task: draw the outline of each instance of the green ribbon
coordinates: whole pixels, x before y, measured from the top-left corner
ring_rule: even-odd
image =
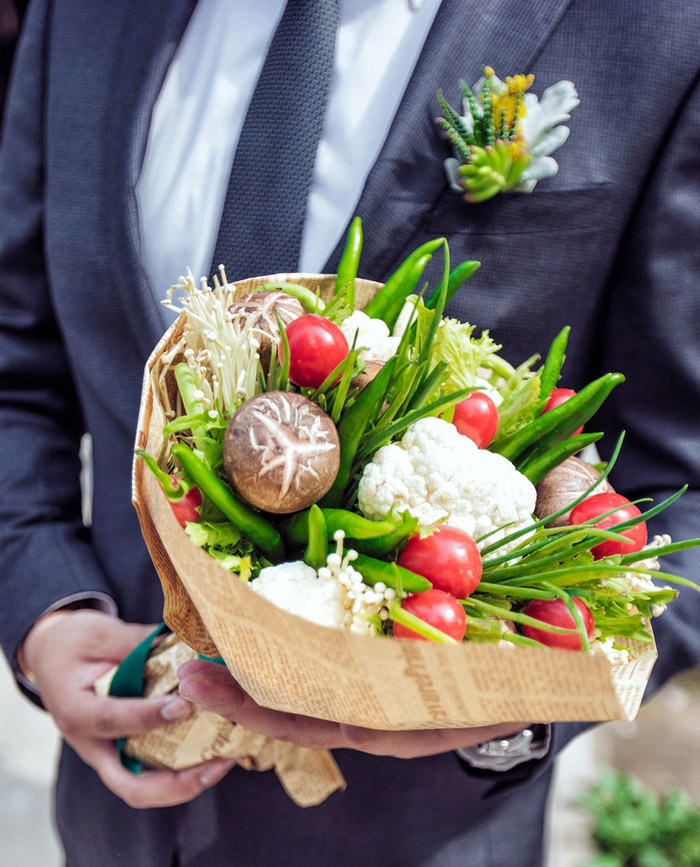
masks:
[[[164,621],[127,655],[118,667],[112,679],[109,689],[109,696],[124,698],[137,698],[142,696],[145,664],[155,639],[169,630]],[[125,755],[124,750],[126,738],[119,738],[116,742],[117,751],[122,765],[127,769],[138,775],[142,772],[142,763]]]
[[[145,665],[155,640],[163,634],[170,631],[164,621],[127,655],[117,668],[110,684],[108,694],[113,697],[124,698],[137,698],[142,696],[144,683],[144,673]],[[117,751],[122,765],[128,770],[137,774],[143,773],[142,763],[128,756],[123,752],[127,738],[119,738],[116,742]],[[209,662],[224,665],[224,660],[220,657],[208,657],[198,653],[198,659]]]

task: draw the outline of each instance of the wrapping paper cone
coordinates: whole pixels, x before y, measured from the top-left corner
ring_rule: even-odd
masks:
[[[139,459],[134,464],[133,495],[147,545],[163,584],[166,622],[189,646],[206,655],[220,655],[238,682],[259,703],[267,707],[365,727],[388,730],[464,727],[523,720],[534,722],[632,719],[636,714],[657,653],[653,645],[629,644],[636,655],[629,664],[614,666],[601,654],[464,642],[454,647],[420,641],[375,639],[340,630],[318,626],[283,611],[253,591],[190,541],[178,524],[157,482]],[[164,411],[154,400],[153,382],[161,376],[160,356],[176,343],[184,324],[179,319],[161,340],[146,365],[137,443],[160,461],[166,456],[167,446],[162,435]],[[296,274],[257,278],[240,283],[248,291],[264,283],[282,279],[305,284],[327,298],[333,291],[335,277]],[[365,305],[378,289],[378,284],[359,280],[356,287],[358,306]]]

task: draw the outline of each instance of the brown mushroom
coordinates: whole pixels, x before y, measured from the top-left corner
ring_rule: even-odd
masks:
[[[224,468],[231,482],[243,498],[253,505],[268,512],[284,514],[301,510],[316,502],[329,490],[338,472],[340,456],[340,444],[336,428],[330,417],[314,402],[296,393],[278,391],[261,394],[245,402],[228,421],[223,443]]]
[[[352,378],[351,383],[351,387],[363,388],[375,378],[384,365],[385,362],[370,360],[364,362],[364,370],[362,371]]]
[[[260,343],[259,353],[262,365],[266,370],[269,366],[272,345],[277,345],[280,337],[275,311],[285,327],[305,312],[299,300],[279,290],[263,290],[243,296],[229,306],[228,312],[241,328],[246,327],[252,328]]]
[[[577,457],[570,457],[544,477],[536,487],[537,497],[535,513],[538,518],[544,518],[567,506],[584,493],[599,476],[600,474],[594,467]],[[565,514],[551,522],[550,526],[559,527],[568,525],[570,511]],[[599,484],[594,493],[614,492],[612,485],[605,479]]]

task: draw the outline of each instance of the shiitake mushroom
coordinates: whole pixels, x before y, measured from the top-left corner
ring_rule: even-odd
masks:
[[[225,472],[238,493],[249,503],[268,512],[286,514],[301,510],[318,501],[331,487],[339,469],[340,445],[337,430],[331,418],[315,403],[303,396],[292,392],[277,391],[260,394],[245,402],[230,418],[225,431],[223,445],[223,459]]]
[[[303,315],[305,311],[298,299],[278,290],[262,290],[241,297],[228,307],[228,311],[232,318],[239,323],[241,328],[248,327],[253,329],[260,343],[259,354],[263,368],[267,370],[269,366],[272,346],[279,344],[280,334],[275,312],[284,326]]]
[[[544,477],[536,487],[537,495],[535,514],[540,520],[566,507],[583,494],[601,474],[594,467],[576,456],[570,457]],[[560,527],[568,525],[570,510],[552,522],[547,526]],[[613,486],[605,479],[595,488],[595,493],[615,492]]]

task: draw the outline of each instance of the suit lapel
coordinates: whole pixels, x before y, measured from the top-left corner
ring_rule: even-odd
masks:
[[[117,47],[111,74],[111,111],[108,117],[106,141],[107,152],[105,188],[112,197],[113,205],[109,210],[107,236],[110,249],[109,261],[114,269],[112,284],[118,287],[114,303],[122,309],[117,321],[130,331],[145,359],[162,333],[162,321],[141,260],[139,225],[135,189],[141,169],[149,132],[152,110],[173,56],[196,4],[196,0],[152,0],[148,3],[125,3],[121,21],[121,33],[112,36]]]
[[[487,63],[504,75],[527,70],[571,0],[490,0],[483,12],[463,0],[443,0],[381,153],[368,178],[355,212],[362,216],[366,239],[361,272],[378,278],[390,272],[447,185],[442,164],[449,151],[434,120],[437,113],[436,92],[441,87],[452,104],[459,103],[459,79],[474,83]],[[120,33],[112,38],[118,47],[111,72],[113,105],[107,121],[107,174],[104,188],[112,197],[107,234],[114,284],[120,288],[113,302],[121,309],[120,324],[130,333],[145,358],[162,332],[162,322],[140,257],[140,235],[135,191],[148,138],[152,110],[171,61],[196,4],[196,0],[152,0],[148,3],[124,4]],[[326,265],[325,271],[334,271],[344,247],[344,236]],[[393,261],[386,260],[387,249],[398,251]]]
[[[484,64],[492,66],[501,77],[519,72],[526,74],[571,0],[495,0],[482,4],[460,0],[443,0],[381,153],[370,174],[355,211],[363,220],[365,243],[362,259],[361,274],[379,279],[388,275],[402,258],[413,236],[447,186],[443,162],[451,153],[435,121],[438,111],[436,92],[441,88],[452,105],[461,105],[460,78],[472,85],[483,73]],[[335,271],[344,246],[345,232],[323,270],[331,273]],[[396,250],[396,257],[388,261],[385,250]]]

